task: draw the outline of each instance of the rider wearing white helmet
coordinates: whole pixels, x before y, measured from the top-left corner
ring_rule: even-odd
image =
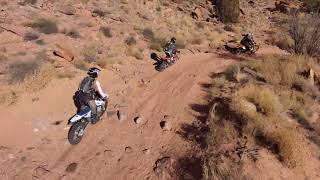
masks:
[[[92,121],[96,121],[97,119],[97,107],[95,101],[95,99],[97,95],[104,99],[108,98],[108,96],[102,89],[100,82],[97,80],[99,72],[101,71],[99,68],[93,67],[87,71],[88,76],[84,78],[81,82],[79,86],[78,93],[79,91],[81,95],[80,96],[82,104],[86,104],[91,108],[92,114]]]

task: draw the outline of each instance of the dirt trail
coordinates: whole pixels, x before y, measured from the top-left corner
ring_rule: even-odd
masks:
[[[210,73],[219,72],[235,61],[230,58],[224,58],[216,54],[194,54],[196,55],[183,56],[179,62],[161,73],[155,72],[150,62],[129,66],[121,66],[117,71],[105,71],[99,80],[110,95],[110,103],[108,117],[96,125],[88,127],[86,135],[80,144],[75,146],[70,146],[66,138],[68,127],[65,123],[75,110],[71,100],[73,93],[76,88],[81,76],[71,80],[58,80],[51,83],[49,87],[39,93],[21,98],[18,104],[6,109],[0,109],[0,114],[5,114],[8,121],[4,126],[9,128],[0,133],[3,146],[0,150],[1,165],[0,178],[31,179],[35,177],[42,179],[72,178],[77,179],[145,179],[149,177],[154,180],[153,168],[155,160],[172,152],[186,151],[188,144],[176,132],[180,129],[182,124],[189,124],[196,120],[199,113],[193,110],[193,106],[207,103],[205,99],[206,94],[201,84],[210,83]],[[172,126],[173,131],[163,131],[159,124],[164,116],[168,116]],[[115,114],[116,109],[126,113],[127,119],[122,122],[118,121]],[[77,163],[74,172],[66,172],[66,167],[71,163]],[[133,120],[136,116],[142,117],[144,121],[140,124],[135,124]],[[68,171],[73,171],[71,167]]]

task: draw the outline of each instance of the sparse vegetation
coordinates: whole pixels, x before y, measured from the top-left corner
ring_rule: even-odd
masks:
[[[9,67],[8,71],[9,75],[9,82],[12,83],[19,83],[23,82],[26,78],[34,73],[40,68],[41,64],[40,62],[36,60],[31,60],[33,61],[17,61],[10,64]]]
[[[20,1],[19,4],[24,6],[25,5],[32,4],[30,5],[34,5],[39,1],[35,0],[22,0],[24,1]]]
[[[142,49],[134,48],[130,48],[128,49],[128,53],[127,55],[134,57],[139,60],[142,60],[144,57],[143,51]]]
[[[148,39],[146,40],[151,40],[155,39],[155,35],[153,31],[149,28],[145,28],[142,33],[143,33],[144,38]]]
[[[233,23],[238,22],[238,20],[240,13],[239,0],[217,0],[216,3],[218,11],[219,17],[221,20],[222,21],[226,23]]]
[[[320,0],[302,0],[304,3],[306,7],[309,11],[318,12],[320,12]]]
[[[138,44],[137,43],[137,42],[135,38],[131,36],[127,38],[126,37],[125,43],[130,46]]]
[[[99,32],[102,32],[105,37],[110,38],[113,36],[112,32],[110,27],[102,26],[101,26],[99,30],[101,31]]]
[[[27,77],[25,83],[25,89],[30,92],[33,92],[38,91],[46,87],[53,78],[54,77],[55,77],[56,72],[53,66],[49,63],[44,63],[35,71],[34,71],[32,75]]]
[[[37,33],[35,32],[27,32],[24,36],[24,40],[27,41],[32,41],[37,39],[41,36]]]
[[[88,63],[91,63],[96,62],[98,55],[98,47],[94,44],[92,44],[84,48],[83,53],[84,61]]]
[[[80,32],[76,29],[72,28],[74,29],[67,30],[65,33],[65,35],[71,37],[72,38],[76,38],[74,39],[79,38],[81,37]]]
[[[94,10],[93,10],[92,14],[95,16],[101,17],[105,17],[107,15],[111,13],[103,9],[99,8],[98,8]]]
[[[47,34],[59,33],[58,32],[58,30],[57,23],[51,20],[47,19],[38,19],[33,22],[29,23],[26,24],[27,27],[30,27],[35,29],[42,33]]]
[[[320,15],[316,14],[317,15],[312,15],[300,16],[296,13],[291,19],[289,25],[289,33],[292,38],[294,41],[294,52],[298,54],[307,54],[311,56],[318,56],[318,55],[320,51]]]
[[[74,61],[74,66],[78,69],[85,71],[87,71],[89,69],[89,65],[86,61],[82,60],[78,60]]]
[[[318,89],[312,85],[300,74],[313,65],[308,57],[304,57],[272,55],[263,57],[259,59],[238,65],[232,66],[223,73],[214,76],[211,88],[211,95],[214,102],[219,102],[218,106],[213,116],[209,114],[209,133],[208,131],[206,142],[210,148],[219,149],[224,143],[231,144],[241,141],[245,136],[245,140],[252,143],[256,146],[270,150],[281,163],[290,168],[294,168],[298,169],[303,168],[305,161],[305,150],[303,147],[304,140],[297,130],[295,124],[289,122],[290,117],[284,113],[292,110],[295,118],[299,121],[306,122],[309,116],[305,110],[308,106],[318,94]],[[246,81],[234,81],[240,73],[244,73],[243,68],[249,68],[262,75],[267,82],[262,83],[254,77],[247,74]],[[215,171],[214,167],[221,164],[217,163],[207,164],[206,170]]]
[[[18,94],[17,92],[13,90],[11,90],[4,92],[0,93],[0,105],[8,105],[8,106],[12,105],[16,103],[18,99]]]

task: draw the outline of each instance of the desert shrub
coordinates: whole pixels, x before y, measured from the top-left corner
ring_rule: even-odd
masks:
[[[37,39],[41,36],[37,33],[35,32],[27,32],[26,34],[25,32],[24,39],[26,41],[32,41]]]
[[[9,67],[8,71],[9,73],[9,82],[12,83],[19,83],[23,82],[26,78],[34,73],[40,68],[41,64],[39,61],[35,60],[30,60],[32,61],[17,61],[10,64]]]
[[[320,0],[301,0],[303,1],[306,8],[310,11],[316,12],[320,12]]]
[[[84,48],[82,52],[84,59],[84,61],[88,63],[92,63],[96,61],[98,56],[98,48],[95,44],[91,44],[93,45],[90,45]]]
[[[34,5],[39,1],[35,0],[25,0],[20,2],[19,3],[19,4],[24,6],[25,5],[29,4]]]
[[[149,40],[153,40],[155,38],[155,34],[154,33],[150,28],[145,28],[142,33],[144,37],[145,38]]]
[[[65,35],[71,37],[72,38],[76,38],[74,39],[79,38],[81,37],[80,32],[76,29],[72,28],[74,29],[67,30],[65,33]]]
[[[16,91],[12,90],[8,90],[10,91],[2,92],[0,94],[0,105],[12,105],[16,103],[18,99],[18,95]]]
[[[71,79],[75,77],[75,72],[67,70],[68,71],[63,70],[65,71],[60,71],[56,73],[57,78],[62,79],[66,78]]]
[[[183,39],[178,38],[180,39],[178,39],[177,37],[176,45],[178,49],[184,49],[186,46],[186,41]]]
[[[291,124],[286,123],[286,120],[282,119],[280,115],[274,114],[269,114],[268,116],[264,116],[249,108],[246,104],[242,103],[243,99],[234,95],[230,106],[232,111],[239,115],[240,119],[244,126],[242,127],[244,132],[255,137],[257,142],[262,145],[272,149],[275,154],[279,155],[279,160],[285,163],[288,167],[292,167],[292,168],[301,166],[303,162],[303,150],[300,143],[301,143],[300,137]],[[255,131],[255,134],[252,134],[253,130]]]
[[[141,49],[133,48],[129,48],[127,54],[128,55],[134,57],[139,60],[142,60],[144,57],[143,50]]]
[[[131,36],[125,39],[125,43],[130,46],[138,44],[137,43],[137,42],[135,38]]]
[[[191,40],[191,44],[194,44],[199,45],[203,43],[203,39],[200,37],[196,37]]]
[[[102,26],[101,26],[99,30],[101,31],[99,32],[102,32],[105,37],[110,38],[113,36],[112,33],[111,28],[110,27]]]
[[[222,21],[226,23],[233,23],[238,22],[239,17],[240,13],[239,0],[217,0],[216,3],[217,8],[219,17],[221,21]]]
[[[94,9],[92,13],[94,15],[92,16],[104,17],[109,14],[111,13],[103,9],[99,8],[96,9]]]
[[[289,35],[285,35],[282,33],[283,34],[277,33],[273,33],[267,41],[269,44],[274,45],[275,45],[281,49],[289,51],[293,49],[294,45],[294,41]]]
[[[80,0],[80,2],[84,4],[87,4],[91,1],[89,0]]]
[[[39,45],[45,45],[45,42],[41,39],[40,39],[35,42],[35,43]]]
[[[89,65],[86,61],[82,60],[78,60],[74,61],[74,66],[78,69],[85,71],[87,71],[89,69]]]
[[[43,63],[45,64],[41,64],[41,65],[37,70],[33,72],[32,76],[27,77],[25,83],[25,89],[30,92],[33,92],[38,91],[46,87],[56,74],[55,68],[49,63]]]
[[[316,14],[317,15],[312,15],[300,16],[296,14],[296,15],[292,16],[291,20],[289,22],[289,33],[292,38],[294,41],[294,52],[298,54],[307,54],[311,56],[316,56],[319,54],[320,50],[320,15]]]
[[[2,53],[0,53],[0,63],[1,63],[7,60],[7,56]]]
[[[240,71],[240,67],[237,63],[237,65],[234,65],[227,68],[224,73],[225,74],[225,78],[230,81],[237,81],[238,79],[238,78]]]
[[[312,84],[302,77],[298,77],[298,79],[297,77],[293,83],[293,87],[297,90],[307,94],[313,97],[315,97],[319,96],[319,91],[316,86],[312,85]]]
[[[58,32],[58,30],[57,23],[51,20],[47,19],[39,19],[35,21],[30,23],[27,23],[26,26],[33,28],[37,30],[42,33],[47,34],[59,33]]]
[[[261,73],[268,83],[270,83],[273,85],[282,85],[290,87],[297,77],[298,68],[303,68],[298,65],[299,63],[297,59],[292,58],[289,56],[287,56],[270,55],[262,58],[262,60],[253,61],[249,63],[249,66],[254,69]]]
[[[150,43],[150,49],[155,50],[159,52],[161,52],[163,49],[163,44],[159,41],[153,41],[151,42]]]
[[[278,96],[272,91],[264,87],[260,87],[255,85],[250,85],[244,88],[243,88],[237,92],[238,97],[243,97],[248,101],[254,103],[257,107],[257,111],[264,114],[269,115],[276,115],[280,113],[282,109],[282,105],[281,104]]]

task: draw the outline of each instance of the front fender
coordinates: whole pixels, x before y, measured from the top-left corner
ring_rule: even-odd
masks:
[[[73,124],[76,122],[81,120],[83,116],[81,116],[77,114],[75,115],[68,120],[68,125]]]

